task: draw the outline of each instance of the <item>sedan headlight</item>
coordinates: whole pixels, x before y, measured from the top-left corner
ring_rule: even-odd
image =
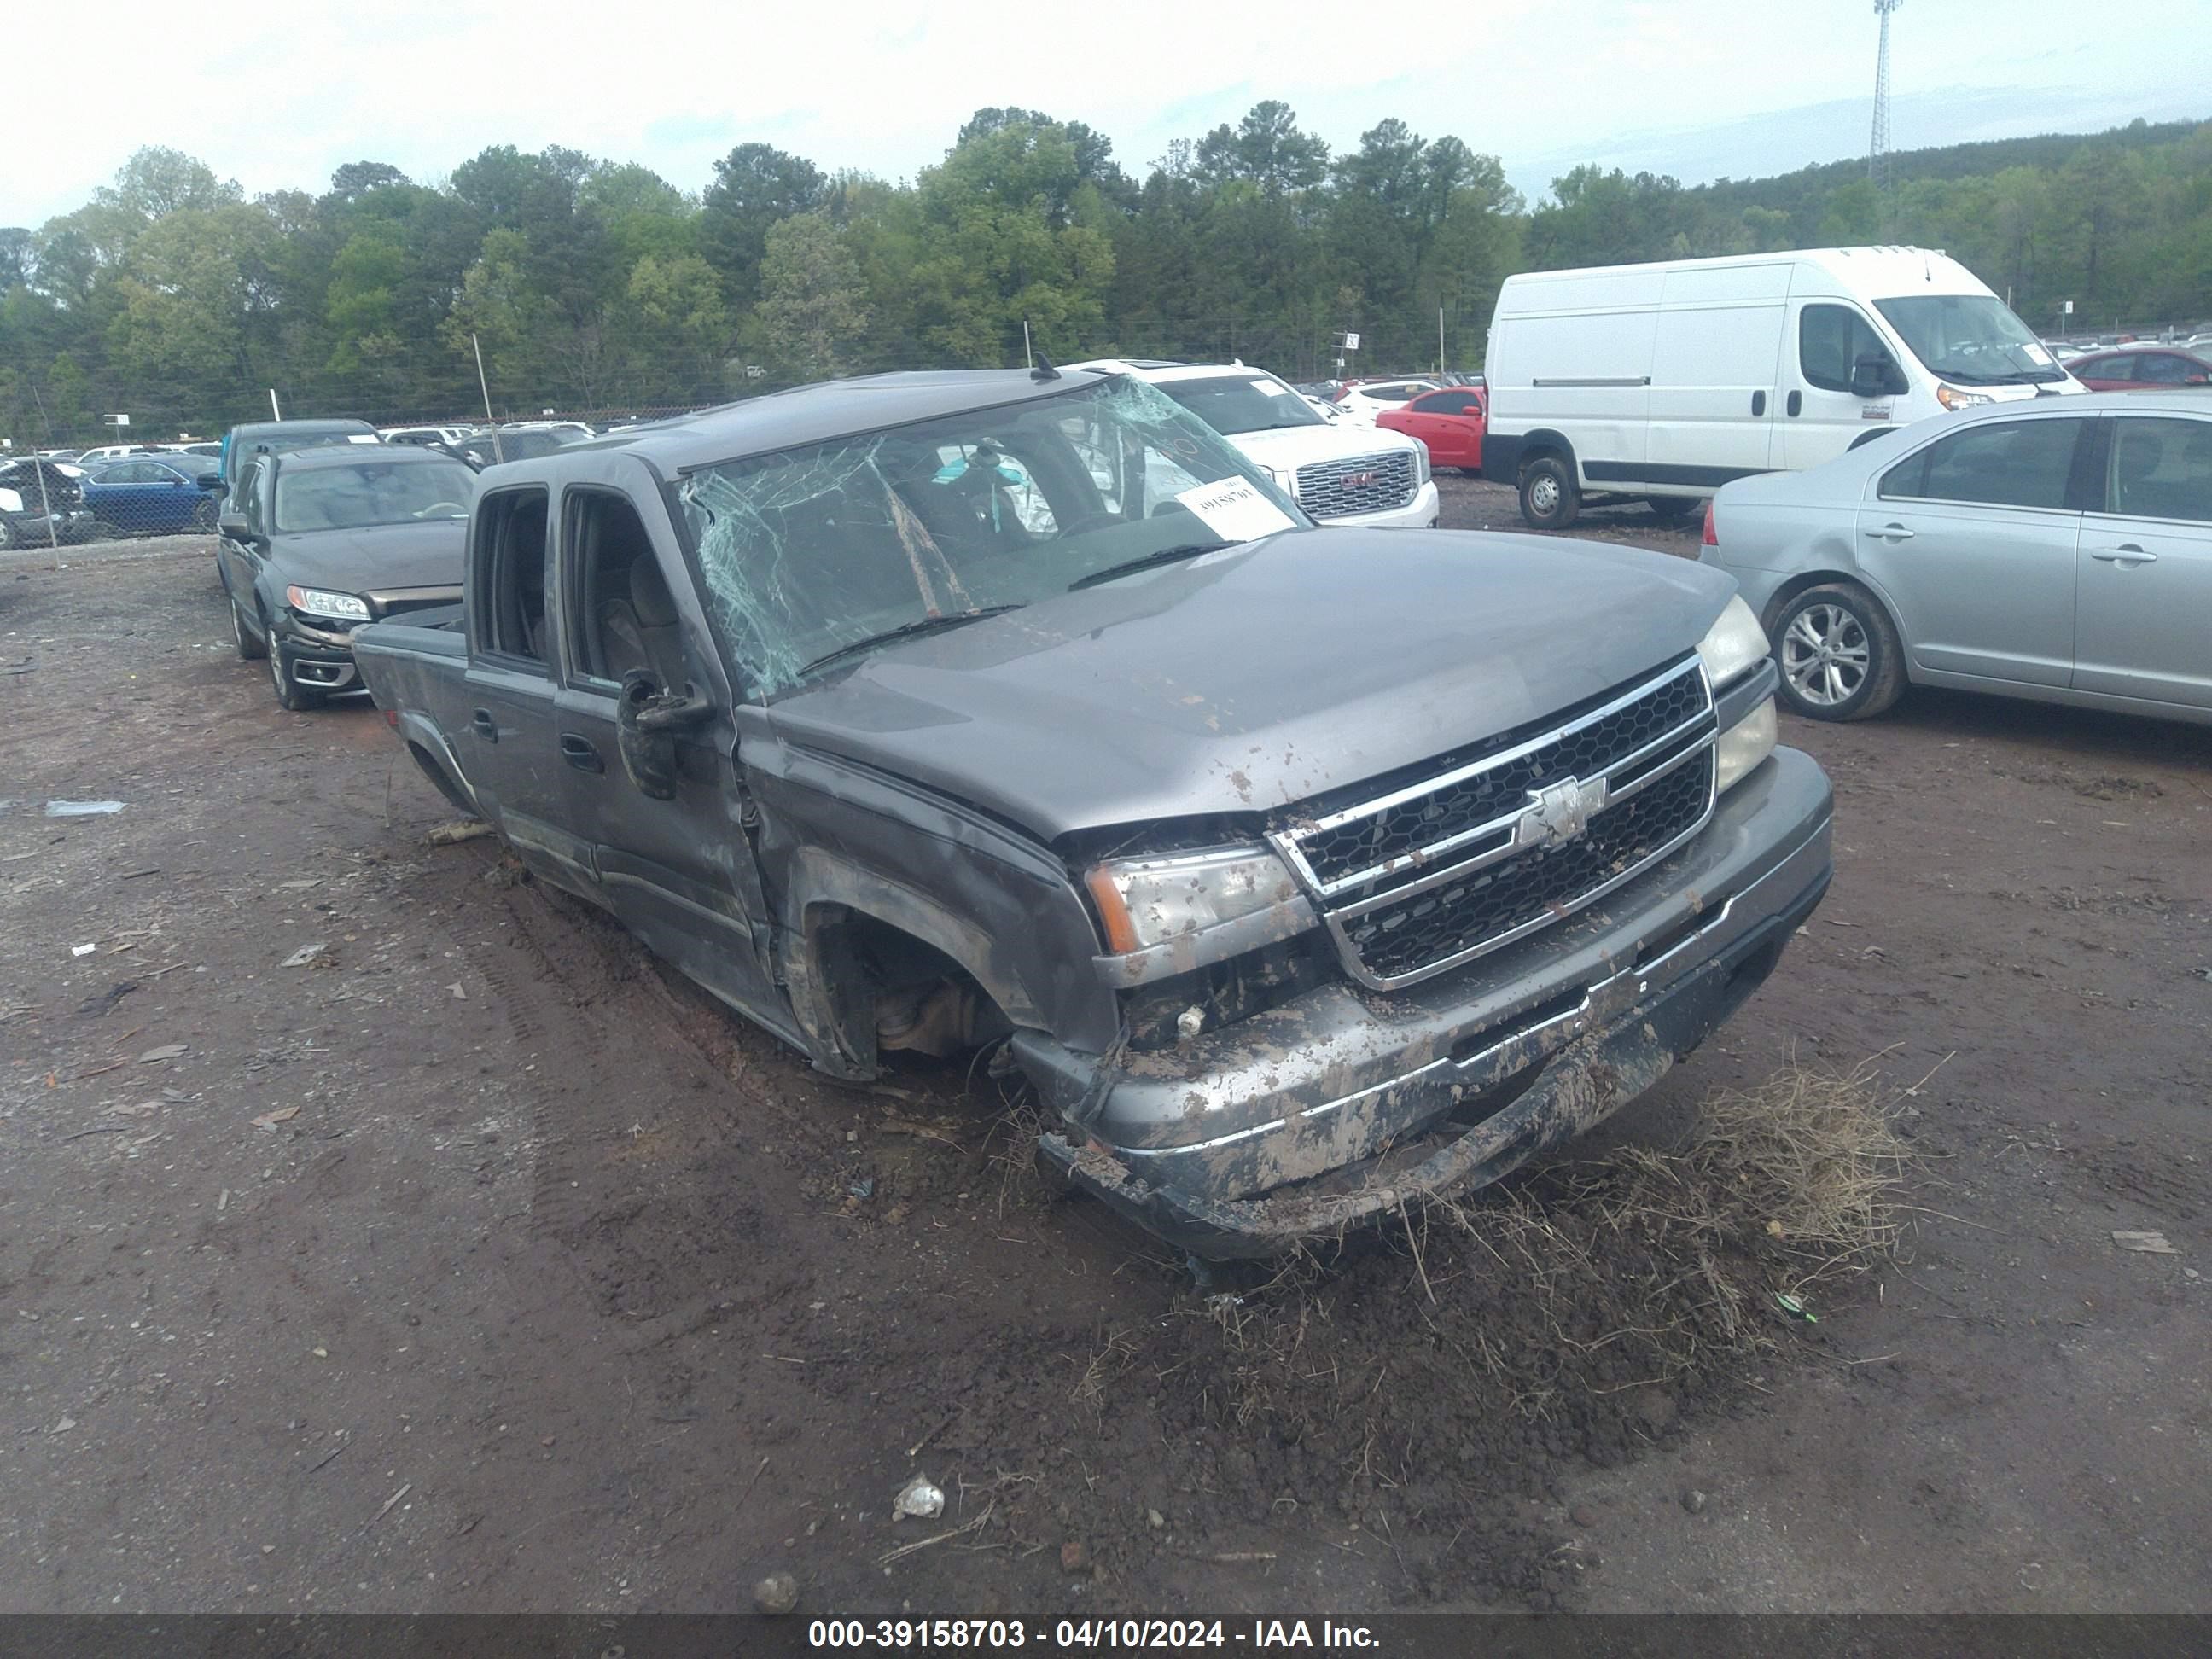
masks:
[[[1741,595],[1733,597],[1696,649],[1704,663],[1709,684],[1717,691],[1769,655],[1770,645],[1755,615]]]
[[[319,590],[293,585],[286,588],[287,603],[292,609],[309,616],[344,622],[364,622],[369,619],[370,612],[366,603],[355,595]]]
[[[10,513],[21,513],[23,509],[23,498],[16,490],[10,489],[0,489],[0,511]]]
[[[1224,848],[1174,857],[1105,861],[1086,872],[1085,884],[1097,905],[1112,951],[1124,954],[1199,933],[1294,898],[1299,890],[1291,873],[1273,853],[1256,846]]]

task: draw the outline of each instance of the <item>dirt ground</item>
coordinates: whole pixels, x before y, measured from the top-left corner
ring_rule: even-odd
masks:
[[[1847,1070],[1868,1060],[1922,1158],[1898,1255],[1796,1324],[1775,1317],[1765,1354],[1654,1372],[1632,1255],[1536,1320],[1531,1269],[1432,1230],[1422,1255],[1386,1233],[1233,1308],[1197,1298],[1180,1263],[1083,1203],[1048,1206],[1035,1189],[997,1083],[923,1063],[872,1091],[834,1086],[665,974],[598,916],[516,877],[491,841],[426,845],[447,811],[366,705],[287,716],[231,648],[208,544],[179,538],[0,560],[0,1610],[699,1610],[743,1607],[763,1572],[792,1571],[810,1613],[1340,1610],[1417,1606],[1724,1610],[2211,1610],[2212,1367],[2205,1219],[2212,1201],[2212,732],[1953,696],[1914,694],[1888,720],[1844,729],[1784,722],[1838,789],[1837,883],[1767,987],[1717,1039],[1606,1133],[1666,1145],[1711,1090],[1755,1086],[1790,1060]],[[1697,533],[1631,508],[1591,514],[1577,531],[1688,553]],[[1504,491],[1446,479],[1447,525],[1516,528]],[[949,1495],[942,1519],[892,1521],[893,1494],[923,1470]],[[2160,1231],[2175,1255],[2123,1252],[2113,1231]],[[1611,1244],[1565,1205],[1556,1224],[1607,1261]],[[48,817],[47,801],[120,801],[113,814]]]

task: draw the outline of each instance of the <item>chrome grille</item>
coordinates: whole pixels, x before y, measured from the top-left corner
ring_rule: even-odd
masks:
[[[1705,823],[1713,804],[1713,700],[1694,656],[1546,731],[1516,736],[1379,781],[1358,802],[1291,819],[1273,840],[1314,894],[1354,978],[1386,990],[1440,973],[1573,913],[1670,851]]]
[[[1395,450],[1299,466],[1296,475],[1296,495],[1299,504],[1312,518],[1323,519],[1400,508],[1410,503],[1416,492],[1414,457],[1410,450]]]

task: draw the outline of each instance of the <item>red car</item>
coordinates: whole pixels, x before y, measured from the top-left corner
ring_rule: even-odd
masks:
[[[2089,389],[2100,392],[2212,385],[2212,364],[2186,351],[2171,348],[2127,346],[2075,358],[2063,366]]]
[[[1432,468],[1457,467],[1469,474],[1480,471],[1486,412],[1480,392],[1463,386],[1421,393],[1401,406],[1383,410],[1376,415],[1376,426],[1414,436],[1428,447]]]

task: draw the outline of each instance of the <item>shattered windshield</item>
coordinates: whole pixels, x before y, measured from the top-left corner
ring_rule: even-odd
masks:
[[[711,612],[756,695],[772,696],[874,645],[1048,598],[1079,586],[1311,523],[1217,433],[1152,386],[1121,376],[1055,395],[699,469],[684,479],[678,495],[697,550]]]
[[[1322,425],[1326,421],[1291,389],[1269,376],[1225,375],[1160,383],[1159,389],[1221,434],[1231,435],[1292,427]]]
[[[2037,338],[2002,301],[1991,295],[1948,295],[1914,296],[1876,301],[1876,307],[1929,372],[1956,384],[1972,385],[2057,383],[2067,375]]]

